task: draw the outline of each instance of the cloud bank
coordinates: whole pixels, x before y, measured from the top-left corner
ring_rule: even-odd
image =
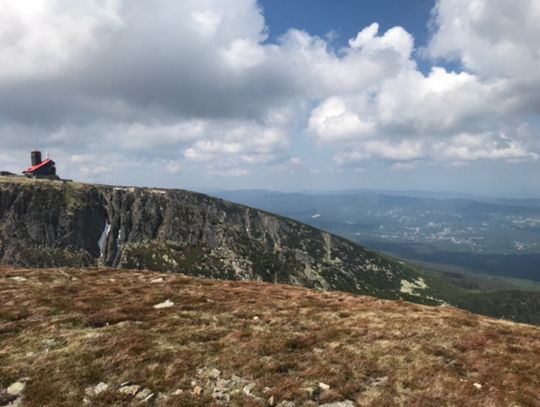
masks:
[[[269,41],[263,12],[255,0],[222,0],[148,1],[138,0],[36,0],[30,3],[17,0],[4,0],[0,21],[0,135],[3,161],[10,169],[18,166],[13,157],[26,157],[27,150],[38,147],[54,151],[71,176],[94,181],[109,181],[111,172],[124,174],[121,179],[135,183],[142,165],[161,177],[202,173],[220,177],[239,177],[258,172],[281,171],[293,162],[308,162],[291,150],[298,139],[328,156],[337,168],[356,168],[374,160],[393,169],[408,169],[420,164],[461,165],[482,161],[524,162],[538,160],[538,116],[540,109],[540,0],[524,0],[516,4],[503,0],[438,0],[433,11],[433,31],[426,48],[416,49],[413,36],[400,26],[382,32],[376,22],[360,30],[343,48],[335,49],[326,39],[292,28],[277,41]],[[432,68],[425,74],[418,67],[418,58],[429,59]]]

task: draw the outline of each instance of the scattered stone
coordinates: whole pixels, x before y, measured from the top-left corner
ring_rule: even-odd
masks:
[[[129,386],[135,383],[131,382],[133,381],[127,381],[122,383],[121,382],[120,387],[124,387]]]
[[[152,307],[155,309],[159,309],[168,308],[174,306],[174,302],[173,302],[169,299],[167,299],[167,300],[161,303],[157,304]]]
[[[274,396],[271,396],[268,400],[268,404],[270,407],[274,407],[275,405],[275,400]]]
[[[318,384],[319,389],[323,391],[328,391],[330,389],[330,385],[329,385],[325,383],[322,382]]]
[[[291,401],[283,401],[279,403],[276,407],[295,407],[295,403]]]
[[[177,396],[182,394],[185,392],[181,389],[179,389],[175,390],[172,394],[173,396]]]
[[[195,395],[201,395],[204,388],[204,393],[210,395],[217,402],[224,404],[230,403],[231,398],[235,396],[244,395],[248,396],[259,402],[263,402],[254,392],[256,384],[236,375],[232,375],[230,379],[224,378],[221,371],[219,369],[208,367],[196,369],[197,379],[191,382],[191,393]]]
[[[474,383],[473,385],[476,389],[480,390],[482,387],[482,385],[478,383]]]
[[[155,397],[154,393],[150,389],[146,388],[144,388],[136,394],[136,399],[141,400],[144,402],[147,402],[151,400]]]
[[[257,316],[254,316],[253,319],[254,322],[259,322],[260,320],[261,319]]]
[[[90,397],[92,397],[100,394],[108,390],[109,386],[109,385],[101,381],[98,385],[94,386],[90,386],[85,389],[85,394]]]
[[[250,383],[243,387],[243,393],[246,395],[251,395],[251,393],[255,387],[255,385],[254,383]]]
[[[152,401],[155,397],[155,395],[156,394],[152,393],[147,396],[147,397],[142,400],[142,403],[148,403]],[[168,399],[168,396],[164,395],[161,395],[161,399]]]
[[[21,397],[7,396],[13,398],[7,398],[3,399],[0,395],[0,401],[4,407],[20,407],[22,406],[23,398]],[[4,404],[4,402],[6,402],[9,404]]]
[[[346,401],[340,402],[336,402],[324,404],[323,404],[318,407],[355,407],[355,403],[353,401],[347,400]]]
[[[9,279],[18,283],[22,283],[28,281],[28,279],[24,277],[20,276],[13,276],[15,277],[10,277]]]
[[[121,387],[119,390],[120,393],[126,394],[131,396],[135,396],[139,391],[141,388],[141,386],[137,385],[126,385],[128,386]]]
[[[26,383],[22,381],[17,381],[9,386],[6,391],[8,395],[15,396],[19,396],[22,394],[26,387]]]
[[[160,278],[155,278],[149,281],[152,283],[160,283],[164,282],[164,278],[162,277],[158,277]]]

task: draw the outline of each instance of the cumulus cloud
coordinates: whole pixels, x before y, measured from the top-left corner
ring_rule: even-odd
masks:
[[[37,0],[30,2],[23,2],[16,0],[4,0],[0,20],[0,82],[25,80],[33,78],[40,78],[57,74],[76,63],[81,58],[97,46],[99,41],[104,39],[110,31],[116,30],[124,25],[119,13],[119,0],[106,0],[97,2],[93,0],[83,0],[75,2],[63,0],[56,1],[44,0]]]
[[[459,61],[468,70],[486,78],[497,78],[506,77],[524,79],[539,75],[538,68],[540,61],[540,45],[538,41],[540,34],[540,3],[536,0],[522,0],[516,3],[504,0],[442,0],[437,3],[435,10],[435,23],[437,30],[430,42],[428,50],[431,56],[447,60],[452,59]]]
[[[417,68],[414,37],[400,26],[382,32],[376,22],[362,29],[339,50],[326,39],[292,28],[276,41],[269,41],[264,15],[256,0],[236,0],[233,8],[228,0],[157,0],[151,3],[141,0],[38,0],[31,2],[5,0],[0,18],[0,118],[0,139],[16,157],[35,147],[54,150],[74,176],[92,177],[112,171],[137,174],[136,167],[142,163],[167,177],[193,171],[225,176],[246,176],[266,167],[300,166],[309,162],[290,149],[298,138],[320,150],[342,167],[356,167],[364,160],[380,160],[395,169],[405,169],[425,161],[458,163],[488,160],[522,161],[538,159],[537,125],[526,123],[540,112],[540,57],[539,0],[526,0],[510,5],[506,0],[438,0],[433,13],[433,34],[422,54],[432,59],[432,68],[426,75]],[[445,61],[458,61],[453,70],[444,66]],[[92,174],[90,163],[98,159],[100,164]]]
[[[369,89],[355,94],[335,94],[325,100],[312,110],[308,128],[316,138],[345,150],[334,157],[338,165],[375,158],[397,162],[422,159],[437,162],[469,162],[485,160],[502,160],[510,162],[538,159],[537,145],[513,134],[515,129],[526,124],[533,114],[540,112],[540,70],[540,53],[538,20],[540,5],[539,0],[526,0],[515,6],[503,0],[490,2],[479,0],[439,0],[434,10],[434,32],[427,49],[422,52],[437,61],[458,61],[464,68],[460,71],[453,71],[435,64],[427,75],[420,72],[413,63],[411,42],[398,30],[393,29],[378,37],[378,26],[374,24],[366,28],[350,41],[351,46],[374,50],[382,49],[391,37],[403,60],[410,60],[410,64],[402,63],[399,71],[394,75],[388,75]],[[537,138],[537,132],[528,136]],[[508,136],[499,136],[506,132]]]

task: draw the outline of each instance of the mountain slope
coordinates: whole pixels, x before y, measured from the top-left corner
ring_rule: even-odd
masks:
[[[84,405],[101,406],[201,406],[205,405],[270,406],[288,401],[297,406],[315,406],[342,401],[342,406],[537,406],[540,402],[540,328],[486,318],[448,307],[432,307],[340,293],[323,293],[303,288],[254,282],[237,282],[196,279],[174,274],[98,268],[29,270],[0,268],[0,296],[2,303],[0,326],[0,402],[18,401],[21,406],[79,406]]]
[[[132,268],[179,272],[189,275],[224,279],[258,280],[299,285],[328,290],[341,290],[387,298],[403,298],[434,304],[441,303],[419,275],[408,267],[375,254],[347,240],[285,218],[200,194],[179,190],[116,187],[31,180],[7,177],[0,180],[0,264],[30,267],[101,265],[122,268]]]

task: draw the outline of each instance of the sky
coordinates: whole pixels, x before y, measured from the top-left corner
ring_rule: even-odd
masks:
[[[540,195],[540,16],[540,0],[336,0],[153,0],[32,0],[2,0],[0,19],[0,169],[20,173],[28,164],[31,149],[40,149],[56,161],[60,176],[87,182],[196,189],[219,188],[233,189],[260,188],[288,191],[302,190],[387,189],[447,190],[520,197]]]

